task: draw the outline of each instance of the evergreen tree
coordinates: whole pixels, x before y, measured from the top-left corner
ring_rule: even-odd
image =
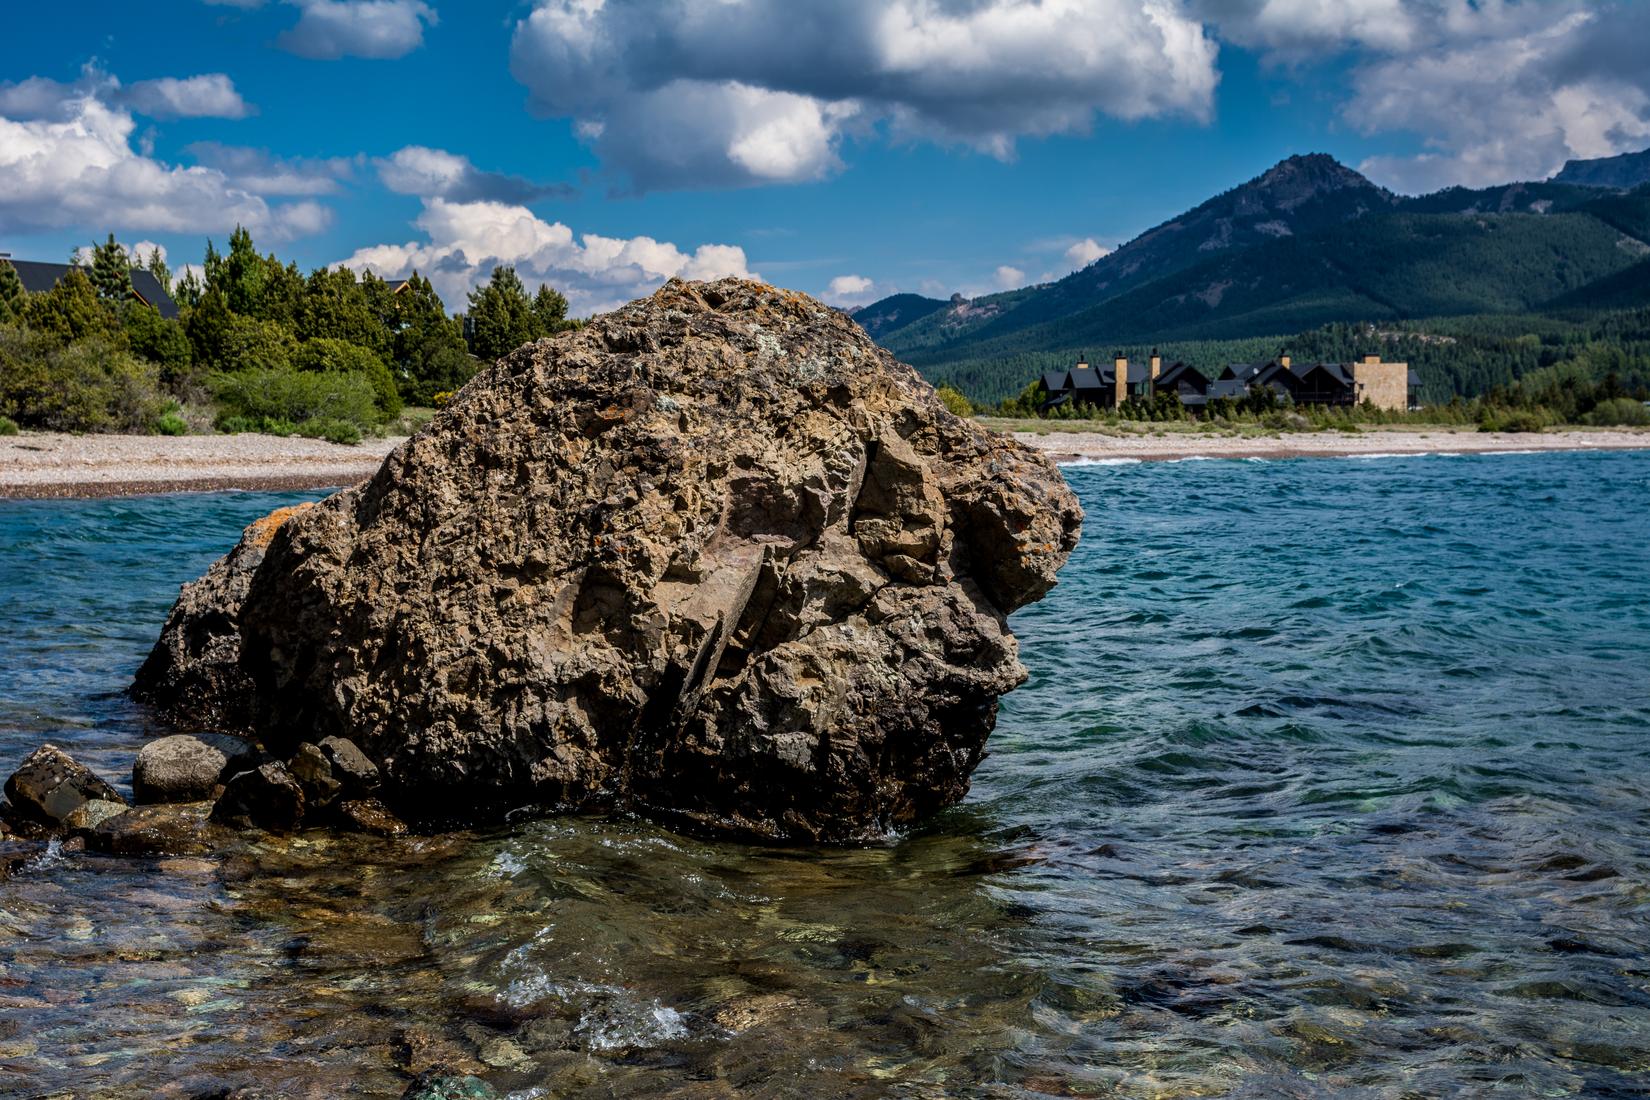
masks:
[[[124,346],[124,333],[116,315],[100,297],[85,273],[80,268],[72,268],[50,291],[29,296],[23,315],[25,326],[62,345],[90,338],[100,338],[118,346]]]
[[[143,266],[160,284],[169,296],[172,292],[172,276],[159,247],[154,246]]]
[[[6,324],[20,319],[25,303],[25,291],[16,270],[9,261],[0,258],[0,324]]]
[[[175,286],[171,292],[175,302],[184,310],[192,309],[201,302],[204,291],[204,287],[193,269],[186,269],[184,276]]]
[[[415,272],[395,299],[394,330],[394,357],[400,391],[407,401],[422,405],[434,404],[434,394],[458,390],[475,374],[477,362],[468,352],[460,321],[446,315],[442,301],[430,283]]]
[[[360,345],[381,356],[389,354],[391,332],[374,312],[369,302],[366,290],[350,269],[341,266],[334,269],[320,268],[310,274],[298,310],[296,333],[300,339],[338,339]]]
[[[567,320],[568,301],[562,294],[545,284],[541,284],[532,304],[532,310],[535,320],[535,337],[540,338],[575,327],[574,323]]]
[[[266,260],[257,253],[250,233],[243,227],[237,226],[231,236],[229,254],[223,259],[222,270],[223,291],[229,308],[235,313],[251,317],[261,317],[267,273]]]
[[[496,266],[487,284],[469,292],[470,345],[472,353],[485,362],[495,360],[538,337],[538,322],[523,284],[512,265]]]
[[[104,244],[98,245],[93,250],[90,267],[90,279],[99,299],[111,306],[117,306],[130,298],[132,293],[131,274],[131,261],[124,247],[117,242],[111,232]]]

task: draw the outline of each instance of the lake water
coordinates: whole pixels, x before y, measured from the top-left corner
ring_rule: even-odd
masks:
[[[1067,471],[1087,510],[1086,535],[1050,598],[1014,618],[1032,681],[1009,698],[970,799],[917,834],[848,852],[757,848],[685,838],[635,820],[551,819],[488,834],[389,841],[311,835],[249,842],[218,858],[144,862],[52,853],[0,883],[0,1096],[399,1096],[411,1068],[446,1059],[516,1096],[1233,1097],[1645,1096],[1650,1079],[1650,452],[1088,466]],[[256,517],[298,495],[224,494],[90,502],[0,502],[0,770],[49,738],[123,783],[148,723],[120,694],[176,595]]]

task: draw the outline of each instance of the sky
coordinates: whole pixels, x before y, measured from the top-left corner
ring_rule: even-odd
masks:
[[[177,270],[245,224],[260,247],[308,268],[344,263],[388,277],[425,273],[454,310],[499,262],[564,291],[578,315],[609,309],[674,277],[755,276],[853,307],[894,292],[971,296],[1061,278],[1149,228],[1297,153],[1326,152],[1403,194],[1547,177],[1566,161],[1650,147],[1650,2],[1586,0],[376,0],[160,0],[147,6],[86,0],[72,5],[11,4],[0,40],[0,253],[55,261],[108,234],[145,251],[158,245]]]

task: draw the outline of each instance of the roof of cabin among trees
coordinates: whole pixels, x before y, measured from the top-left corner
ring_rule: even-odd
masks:
[[[16,271],[25,290],[31,293],[43,293],[51,290],[72,268],[69,264],[9,259],[5,261],[10,263]],[[174,319],[179,316],[178,306],[155,276],[147,270],[134,267],[131,271],[132,290],[140,299],[153,307],[165,318]],[[82,265],[81,270],[89,271]]]

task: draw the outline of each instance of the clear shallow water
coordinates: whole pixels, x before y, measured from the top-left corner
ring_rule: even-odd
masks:
[[[249,844],[218,859],[126,862],[85,855],[47,858],[0,884],[0,1095],[399,1095],[408,1068],[447,1059],[520,1096],[1640,1096],[1650,1088],[1650,458],[1644,453],[1151,464],[1071,469],[1089,517],[1084,540],[1049,599],[1015,618],[1032,681],[1009,698],[971,799],[918,834],[870,850],[813,852],[704,843],[633,821],[549,820],[487,835],[385,842],[311,835]],[[241,525],[295,495],[226,495],[0,505],[0,768],[48,737],[123,779],[146,720],[119,695],[176,592],[232,542]]]

